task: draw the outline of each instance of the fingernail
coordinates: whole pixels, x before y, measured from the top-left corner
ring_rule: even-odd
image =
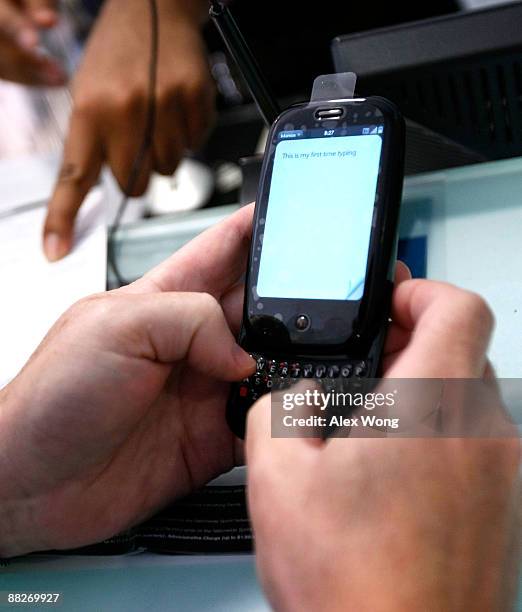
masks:
[[[16,38],[18,43],[20,47],[28,51],[33,51],[37,45],[39,40],[37,33],[33,29],[29,28],[22,28],[17,34]]]
[[[37,21],[44,26],[47,27],[55,24],[57,19],[57,13],[51,9],[45,8],[41,8],[33,11],[32,14],[34,20]]]
[[[233,350],[233,355],[240,368],[245,370],[245,372],[254,372],[256,365],[256,361],[246,352],[242,349],[239,345],[235,344]]]
[[[45,236],[44,241],[43,250],[49,262],[54,262],[63,258],[68,252],[68,246],[67,241],[62,238],[56,233],[50,233]]]

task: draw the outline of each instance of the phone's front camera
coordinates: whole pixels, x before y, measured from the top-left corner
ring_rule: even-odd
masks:
[[[297,330],[302,331],[306,331],[310,326],[310,320],[308,316],[303,314],[297,317],[295,321],[295,326]]]

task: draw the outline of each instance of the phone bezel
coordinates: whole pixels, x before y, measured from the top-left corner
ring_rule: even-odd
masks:
[[[365,99],[320,102],[292,107],[282,113],[272,127],[268,136],[253,223],[253,232],[247,272],[241,344],[249,350],[281,350],[291,354],[315,354],[358,353],[371,343],[381,323],[378,310],[383,310],[384,302],[391,289],[390,284],[393,279],[392,249],[396,243],[398,214],[402,188],[404,145],[404,129],[402,117],[394,105],[383,98],[374,97]],[[359,116],[353,125],[384,124],[380,162],[368,256],[364,293],[360,300],[319,300],[284,298],[259,298],[254,291],[259,269],[259,250],[261,245],[263,229],[261,221],[266,217],[276,147],[279,141],[278,134],[288,128],[288,124],[299,126],[330,128],[341,127],[347,116],[353,118],[355,112]],[[346,112],[340,120],[317,120],[314,115],[319,108],[333,108],[343,106]],[[301,314],[307,314],[313,322],[307,331],[297,330],[292,322]],[[364,115],[370,110],[373,114],[371,122]],[[274,317],[276,313],[282,315],[282,323]],[[258,305],[262,299],[263,308],[260,312]]]

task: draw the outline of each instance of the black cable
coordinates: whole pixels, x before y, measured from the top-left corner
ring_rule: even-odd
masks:
[[[229,52],[245,82],[256,105],[267,127],[271,126],[281,112],[278,102],[265,75],[262,71],[256,58],[243,35],[230,11],[223,0],[210,0],[210,15]]]
[[[142,169],[143,163],[151,148],[153,141],[156,122],[156,90],[159,42],[159,22],[157,0],[148,0],[150,9],[151,43],[149,69],[149,84],[146,121],[143,140],[133,163],[129,177],[112,226],[109,231],[108,248],[108,259],[120,287],[128,283],[120,272],[117,262],[116,251],[114,240],[115,234],[119,229],[123,215],[127,207],[129,198],[128,194],[133,192]]]

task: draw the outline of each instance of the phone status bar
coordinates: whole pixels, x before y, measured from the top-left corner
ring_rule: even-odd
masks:
[[[284,130],[278,133],[278,141],[309,138],[328,137],[353,136],[358,135],[382,135],[384,131],[384,125],[367,125],[365,126],[351,126],[336,128],[314,128],[306,130]]]

